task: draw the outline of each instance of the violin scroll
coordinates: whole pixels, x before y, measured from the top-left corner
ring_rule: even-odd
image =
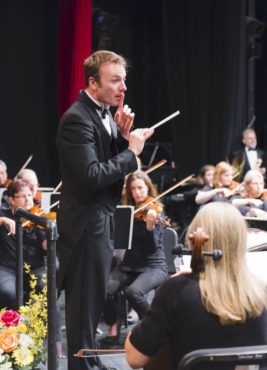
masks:
[[[194,247],[192,251],[191,267],[193,272],[198,272],[196,273],[203,272],[204,270],[204,260],[203,256],[207,256],[212,257],[214,261],[217,261],[221,259],[222,255],[222,251],[219,249],[215,249],[212,251],[203,251],[202,249],[205,244],[209,239],[209,235],[206,234],[202,228],[197,228],[197,230],[193,233],[189,234],[189,239]]]
[[[205,244],[209,239],[209,237],[204,231],[202,228],[197,228],[197,230],[189,235],[189,239],[194,247],[192,251],[191,267],[193,272],[198,272],[196,273],[203,272],[204,270],[204,261],[202,251],[202,249]]]

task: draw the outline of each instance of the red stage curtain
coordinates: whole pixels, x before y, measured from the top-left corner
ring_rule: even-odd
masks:
[[[59,40],[58,63],[58,103],[59,113],[61,116],[76,98],[80,89],[84,88],[85,85],[83,71],[83,61],[91,54],[92,42],[92,0],[59,0]]]

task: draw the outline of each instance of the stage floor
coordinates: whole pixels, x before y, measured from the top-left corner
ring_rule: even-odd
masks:
[[[129,370],[131,369],[127,363],[124,354],[112,354],[112,356],[100,356],[101,360],[104,365],[109,366],[118,370]],[[62,314],[62,333],[63,339],[62,341],[64,353],[65,354],[67,353],[66,348],[66,335],[64,323],[64,297],[62,293],[59,302]],[[127,328],[122,325],[121,330],[121,335],[120,342],[116,349],[123,348],[123,346],[126,336],[133,326],[129,324]],[[97,339],[100,339],[101,337],[106,335],[108,328],[106,324],[101,321],[98,328],[104,333],[102,334],[97,334]],[[58,359],[58,370],[67,370],[67,359]],[[43,370],[47,370],[47,366],[43,366]]]

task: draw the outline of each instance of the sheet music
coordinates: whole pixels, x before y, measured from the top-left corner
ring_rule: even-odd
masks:
[[[260,279],[267,283],[267,268],[266,270],[267,262],[267,251],[258,251],[254,252],[248,252],[246,256],[248,266],[253,274],[259,278]]]

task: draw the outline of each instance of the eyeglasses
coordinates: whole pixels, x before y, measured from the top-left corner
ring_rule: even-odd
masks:
[[[17,195],[13,196],[13,198],[22,199],[33,198],[33,194],[25,194],[23,195]]]

